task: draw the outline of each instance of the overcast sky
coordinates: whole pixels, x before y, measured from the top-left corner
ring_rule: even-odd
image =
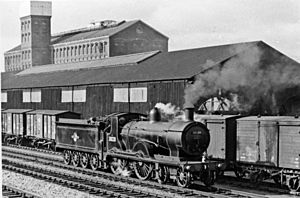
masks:
[[[159,31],[169,37],[169,51],[225,44],[258,40],[262,40],[276,49],[297,61],[300,62],[300,0],[71,0],[52,0],[52,33],[56,33],[87,26],[90,22],[110,19],[119,21],[126,20],[140,19]],[[4,71],[4,52],[16,46],[21,43],[20,30],[20,19],[19,8],[22,4],[22,0],[0,0],[0,22],[1,26],[0,39],[0,65],[1,71]]]

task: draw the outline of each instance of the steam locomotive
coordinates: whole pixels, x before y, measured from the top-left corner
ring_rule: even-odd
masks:
[[[187,187],[192,183],[196,181],[200,181],[208,186],[212,185],[215,180],[218,163],[214,162],[208,160],[206,151],[210,141],[210,135],[208,130],[204,124],[193,121],[194,109],[186,109],[186,119],[174,122],[165,122],[161,121],[159,110],[156,108],[150,111],[149,120],[146,115],[135,113],[116,113],[103,117],[99,117],[89,120],[74,119],[64,117],[55,122],[55,150],[63,152],[64,163],[85,168],[90,167],[94,170],[99,169],[109,169],[112,173],[117,174],[130,175],[134,173],[140,180],[154,179],[161,183],[171,180],[175,181],[179,187]]]

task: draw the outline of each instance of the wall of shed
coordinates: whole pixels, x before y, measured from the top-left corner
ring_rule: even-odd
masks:
[[[15,109],[13,108],[22,109],[24,108],[29,109],[41,109],[64,110],[68,110],[82,114],[82,118],[88,118],[96,116],[106,115],[115,112],[129,112],[127,111],[143,113],[147,114],[158,102],[167,103],[171,103],[182,108],[184,101],[183,97],[184,93],[185,81],[165,81],[141,83],[120,84],[104,85],[88,85],[86,91],[86,102],[73,102],[61,103],[61,87],[43,88],[41,92],[41,103],[23,103],[22,98],[22,90],[7,90],[8,94],[8,103],[2,103],[2,109]],[[113,89],[121,87],[125,88],[140,87],[147,87],[147,102],[136,102],[132,103],[124,102],[113,102]]]
[[[168,38],[164,37],[160,33],[148,26],[142,22],[138,22],[123,31],[120,32],[110,38],[110,56],[116,56],[128,54],[138,53],[158,50],[166,52],[168,51]]]

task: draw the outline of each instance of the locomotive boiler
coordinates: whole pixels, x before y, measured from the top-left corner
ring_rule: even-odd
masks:
[[[209,133],[207,129],[203,124],[198,122],[194,122],[193,117],[186,117],[185,121],[167,122],[161,122],[159,113],[157,109],[153,109],[150,113],[150,121],[134,121],[126,124],[123,128],[120,135],[122,138],[122,145],[125,145],[127,150],[136,150],[137,145],[140,143],[147,144],[149,148],[149,156],[162,155],[169,156],[174,158],[178,158],[178,160],[185,160],[189,159],[194,160],[200,160],[206,152],[208,146],[210,141],[210,137]],[[193,113],[191,109],[186,109],[187,115],[191,114],[190,111]]]

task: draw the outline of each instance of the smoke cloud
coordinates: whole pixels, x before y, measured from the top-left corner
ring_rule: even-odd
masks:
[[[185,115],[183,110],[178,107],[175,106],[177,105],[173,105],[170,103],[165,104],[163,103],[158,103],[154,106],[160,110],[161,116],[163,121],[170,121],[185,120]],[[194,120],[200,122],[202,121],[201,115],[196,113],[194,113]]]
[[[275,93],[287,87],[294,85],[300,85],[300,67],[296,64],[291,64],[291,60],[278,54],[276,58],[278,60],[274,65],[274,61],[269,59],[273,59],[274,54],[266,54],[263,49],[255,44],[251,46],[241,46],[232,49],[233,54],[237,54],[221,65],[220,63],[218,68],[209,69],[204,73],[197,75],[194,83],[188,86],[185,90],[185,106],[188,106],[196,104],[200,98],[206,98],[217,95],[219,89],[221,89],[223,93],[235,93],[233,94],[227,94],[231,102],[235,103],[236,108],[241,111],[248,111],[259,99],[268,97],[273,105],[276,105]],[[206,61],[208,62],[212,65],[211,61]]]

